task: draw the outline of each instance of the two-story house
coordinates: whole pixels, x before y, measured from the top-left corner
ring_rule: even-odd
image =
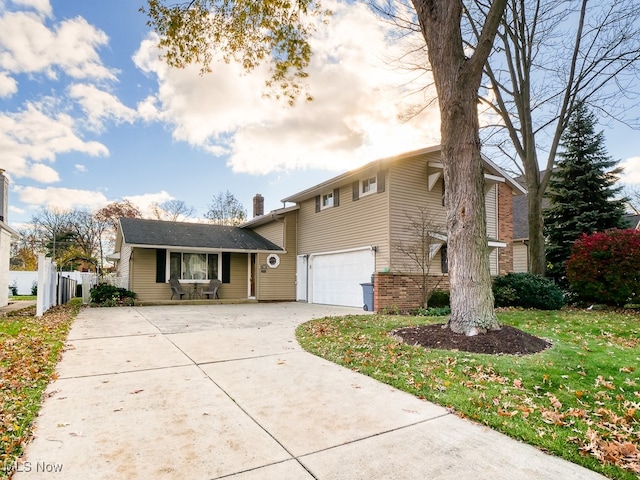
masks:
[[[170,291],[167,282],[172,271],[186,284],[205,281],[215,275],[224,282],[220,290],[220,299],[254,299],[258,301],[293,300],[336,305],[363,306],[362,283],[374,281],[375,308],[392,307],[416,307],[419,296],[415,276],[422,274],[418,265],[412,265],[401,246],[415,241],[413,224],[427,215],[429,223],[429,276],[445,289],[447,284],[443,166],[440,161],[440,147],[436,146],[374,161],[283,199],[285,208],[258,215],[239,227],[226,227],[224,235],[216,225],[199,225],[200,239],[187,242],[194,224],[128,219],[122,219],[116,250],[120,253],[119,275],[129,277],[129,288],[137,293],[141,301],[169,299]],[[493,276],[513,271],[512,216],[513,196],[524,194],[523,188],[489,160],[484,158],[488,245],[490,249],[490,268]],[[199,255],[202,273],[198,278],[190,278],[192,255]],[[151,235],[150,222],[166,232],[162,241]],[[217,270],[204,265],[204,261],[217,263]],[[250,234],[253,243],[239,241]]]

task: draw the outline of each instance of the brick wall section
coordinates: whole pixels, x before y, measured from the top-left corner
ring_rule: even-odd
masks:
[[[499,254],[498,264],[499,274],[502,275],[513,271],[513,196],[512,189],[503,182],[498,185],[498,239],[507,243],[507,247],[498,249]]]
[[[393,309],[406,310],[420,307],[421,299],[419,286],[421,283],[421,275],[407,275],[388,273],[378,273],[374,275],[374,307],[375,311],[381,311],[385,309]],[[437,285],[438,290],[449,290],[448,276],[438,277],[432,275],[429,279],[431,289]]]

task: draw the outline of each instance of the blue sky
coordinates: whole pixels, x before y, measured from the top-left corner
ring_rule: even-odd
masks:
[[[330,24],[319,28],[313,45],[315,54],[310,70],[311,103],[300,102],[294,107],[263,97],[266,72],[260,69],[249,76],[236,65],[217,64],[213,73],[201,77],[197,67],[180,70],[170,69],[159,60],[155,42],[138,8],[143,2],[128,0],[91,1],[83,0],[0,0],[0,165],[10,177],[9,224],[18,229],[42,208],[98,208],[112,201],[131,200],[144,211],[153,202],[177,199],[196,209],[196,218],[203,218],[214,195],[229,189],[250,212],[253,195],[262,193],[267,211],[279,207],[283,198],[368,161],[438,143],[438,115],[433,109],[404,122],[399,120],[414,104],[422,102],[425,94],[416,90],[417,73],[396,69],[388,60],[398,56],[403,46],[389,39],[387,28],[360,4],[323,3],[335,12]],[[640,135],[628,128],[605,129],[608,153],[626,166],[626,182],[640,184]]]

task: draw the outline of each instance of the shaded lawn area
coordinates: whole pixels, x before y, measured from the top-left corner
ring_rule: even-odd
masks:
[[[54,370],[71,325],[79,310],[79,304],[52,308],[39,318],[35,317],[35,307],[15,311],[0,319],[0,477],[11,476],[13,463],[22,454],[23,449],[31,434],[32,423],[39,410],[47,384],[55,377]]]
[[[415,317],[380,315],[333,317],[315,320],[299,326],[296,333],[303,348],[319,356],[367,375],[424,399],[448,407],[461,417],[467,417],[546,451],[616,479],[638,479],[640,471],[640,317],[637,312],[623,313],[588,311],[514,311],[498,313],[501,324],[515,327],[552,343],[552,347],[533,355],[500,355],[474,354],[461,351],[430,349],[405,343],[389,333],[398,328],[445,322],[444,317]]]

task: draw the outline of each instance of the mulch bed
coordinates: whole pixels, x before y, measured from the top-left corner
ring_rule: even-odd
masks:
[[[391,333],[409,345],[419,345],[427,348],[447,350],[455,350],[485,354],[503,354],[524,355],[537,353],[550,347],[552,343],[510,326],[502,326],[500,330],[493,331],[473,336],[454,333],[449,328],[443,328],[443,324],[432,324],[413,327],[408,327],[395,330]]]

